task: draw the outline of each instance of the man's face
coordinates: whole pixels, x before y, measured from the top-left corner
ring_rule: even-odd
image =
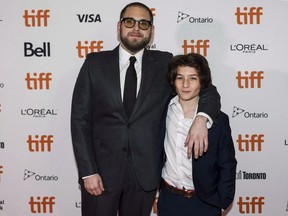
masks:
[[[147,46],[151,39],[152,34],[154,30],[154,26],[152,25],[146,30],[139,29],[138,22],[135,23],[134,27],[130,28],[125,27],[125,26],[123,22],[122,23],[118,22],[117,30],[120,38],[120,42],[122,47],[127,51],[132,54],[136,53],[142,49]],[[133,18],[136,20],[144,20],[151,21],[149,14],[146,10],[140,7],[129,7],[127,9],[123,15],[123,18]]]
[[[175,88],[181,102],[182,101],[189,101],[194,99],[198,97],[200,90],[201,86],[199,76],[197,70],[192,67],[184,66],[182,67],[178,67],[177,71],[177,75],[175,80],[174,83]]]

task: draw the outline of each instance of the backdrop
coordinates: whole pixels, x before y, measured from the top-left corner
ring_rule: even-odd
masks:
[[[80,216],[80,192],[77,182],[77,171],[73,153],[70,135],[70,109],[72,92],[78,73],[87,53],[111,49],[118,45],[116,29],[120,11],[130,1],[122,0],[93,1],[89,0],[76,1],[62,0],[23,1],[9,0],[0,0],[0,57],[1,61],[0,68],[0,215],[7,216],[49,215],[60,216]],[[288,103],[286,94],[288,90],[287,52],[288,48],[288,1],[270,0],[165,0],[160,1],[142,0],[152,9],[155,19],[155,37],[149,49],[166,50],[176,54],[196,52],[206,56],[212,69],[213,81],[222,97],[222,110],[229,115],[238,162],[236,175],[237,185],[235,199],[228,216],[249,215],[281,216],[288,215],[288,175],[287,168],[288,160],[287,109]],[[156,207],[150,215],[156,216]]]

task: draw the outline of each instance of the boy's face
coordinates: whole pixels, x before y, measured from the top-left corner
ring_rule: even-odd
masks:
[[[197,70],[195,68],[186,66],[180,66],[182,67],[178,67],[177,72],[176,78],[174,82],[174,85],[177,93],[181,101],[188,101],[198,97],[200,90],[201,86],[200,81]]]

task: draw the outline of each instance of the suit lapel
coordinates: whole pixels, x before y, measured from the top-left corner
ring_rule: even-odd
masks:
[[[153,80],[156,73],[157,73],[157,69],[155,60],[149,55],[149,51],[145,50],[144,50],[142,62],[142,76],[141,83],[137,99],[136,100],[135,106],[132,113],[131,117],[132,117],[141,109],[141,105],[145,99],[151,86]]]
[[[107,84],[108,86],[111,90],[111,94],[113,102],[119,111],[122,116],[126,119],[127,119],[127,115],[124,109],[121,96],[120,78],[119,65],[119,46],[117,46],[112,52],[112,53],[107,62],[105,70],[105,76],[107,79]]]

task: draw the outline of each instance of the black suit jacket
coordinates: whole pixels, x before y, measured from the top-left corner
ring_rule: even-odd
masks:
[[[221,112],[218,119],[218,124],[213,125],[213,127],[208,130],[209,147],[207,152],[204,156],[197,159],[192,159],[193,175],[193,180],[196,192],[199,197],[203,200],[209,203],[222,209],[226,209],[232,202],[234,197],[235,192],[235,188],[236,166],[237,162],[235,158],[235,151],[230,129],[228,116],[222,112]]]
[[[112,50],[88,54],[79,74],[74,89],[72,101],[71,120],[71,130],[73,146],[80,179],[84,176],[99,173],[102,178],[106,191],[116,189],[123,178],[128,145],[130,143],[131,151],[133,162],[138,181],[144,190],[152,190],[156,188],[159,183],[162,165],[162,160],[163,144],[160,140],[160,126],[164,111],[169,99],[172,89],[166,79],[168,68],[168,63],[173,54],[165,52],[145,50],[143,54],[142,67],[142,77],[141,84],[135,106],[129,119],[126,114],[121,99],[119,64],[119,46]],[[203,93],[203,98],[200,97],[199,110],[205,112],[215,119],[220,108],[220,98],[215,87],[211,87],[208,93]],[[205,106],[208,102],[211,106]]]

